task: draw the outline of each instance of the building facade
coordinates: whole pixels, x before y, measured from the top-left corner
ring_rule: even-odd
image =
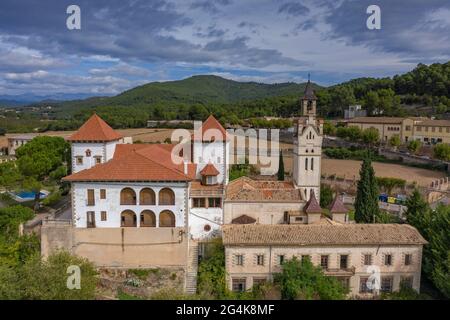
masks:
[[[414,228],[408,225],[356,224],[276,225],[255,225],[223,225],[223,240],[225,251],[228,287],[234,291],[243,291],[251,289],[253,285],[268,281],[272,281],[275,273],[281,272],[283,262],[294,257],[300,260],[308,259],[315,265],[321,267],[326,275],[336,277],[349,291],[349,296],[356,298],[371,298],[383,292],[399,291],[401,283],[418,291],[420,290],[422,247],[426,242]],[[378,283],[379,287],[371,287],[372,280]]]
[[[388,142],[391,137],[398,135],[402,142],[405,143],[412,140],[419,140],[426,144],[446,143],[450,143],[450,120],[436,120],[425,118],[421,118],[411,117],[407,118],[393,117],[357,117],[346,122],[348,126],[355,126],[363,130],[370,128],[374,128],[378,129],[380,141],[384,142]]]

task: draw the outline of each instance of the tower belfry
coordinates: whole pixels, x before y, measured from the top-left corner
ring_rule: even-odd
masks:
[[[308,80],[303,94],[300,99],[300,112],[301,116],[297,119],[294,141],[294,153],[293,180],[296,187],[300,189],[305,200],[308,200],[312,191],[320,199],[321,160],[323,133],[323,120],[316,119],[317,105],[317,98],[314,91],[313,86],[310,80],[310,76],[308,73]]]

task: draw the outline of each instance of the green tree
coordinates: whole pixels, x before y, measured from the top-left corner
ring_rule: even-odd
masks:
[[[67,163],[70,163],[70,146],[63,138],[59,137],[40,136],[33,139],[29,142],[16,150],[17,162],[18,168],[23,178],[23,187],[35,193],[35,210],[39,207],[40,193],[42,186],[42,182],[52,177],[59,179],[64,172],[63,167],[67,167]]]
[[[226,287],[225,254],[224,247],[220,239],[216,239],[211,243],[205,258],[200,262],[198,270],[198,291],[201,295],[214,297],[217,299],[222,299],[226,297],[228,293]]]
[[[393,135],[389,140],[389,145],[395,149],[397,149],[401,144],[401,140],[399,136],[399,135],[395,134],[397,135]]]
[[[278,181],[284,181],[285,177],[284,164],[282,150],[280,150],[279,157],[279,163],[277,175]]]
[[[378,197],[379,193],[374,171],[369,156],[363,160],[359,174],[360,174],[360,178],[357,185],[357,193],[355,201],[355,221],[358,223],[368,223],[373,222],[379,211],[378,202]]]
[[[87,260],[70,254],[64,251],[60,251],[50,255],[47,259],[41,259],[40,254],[38,254],[27,260],[23,265],[13,269],[0,268],[0,279],[5,279],[5,282],[0,284],[0,299],[8,299],[45,300],[92,300],[95,296],[95,290],[97,283],[97,274],[95,266]],[[67,284],[69,275],[67,272],[69,266],[78,266],[81,272],[80,277],[80,289],[68,289]]]
[[[329,206],[332,203],[333,199],[333,192],[332,188],[328,185],[327,184],[323,184],[321,185],[320,200],[320,206],[324,208]]]
[[[323,131],[325,135],[335,136],[337,131],[336,126],[335,126],[329,121],[325,121],[323,127]]]
[[[419,190],[416,187],[411,194],[407,199],[405,204],[407,208],[407,210],[405,213],[408,223],[414,226],[420,230],[422,230],[425,228],[426,222],[427,213],[430,209],[427,202],[423,198]]]
[[[434,157],[438,159],[446,161],[450,161],[450,145],[445,143],[440,143],[436,145],[435,145],[433,149]]]
[[[415,154],[419,151],[422,146],[422,142],[419,140],[412,140],[408,143],[407,147],[410,152],[414,154]]]
[[[323,272],[321,268],[312,264],[309,259],[304,259],[300,262],[295,256],[294,258],[283,263],[281,273],[275,274],[274,281],[280,287],[283,299],[292,300],[296,299],[309,300],[315,299],[326,300],[341,300],[345,299],[347,292],[337,279],[332,277],[327,277]]]
[[[15,162],[10,161],[10,162],[1,163],[0,166],[0,186],[3,186],[6,190],[10,190],[17,186],[20,180],[21,175],[15,163]]]
[[[362,141],[370,146],[377,144],[379,141],[379,133],[378,129],[374,128],[366,128],[362,133]]]

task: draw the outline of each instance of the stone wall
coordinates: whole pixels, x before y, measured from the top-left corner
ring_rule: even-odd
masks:
[[[97,267],[124,268],[187,267],[188,239],[184,228],[94,228],[90,229],[74,228],[68,223],[45,221],[41,230],[41,252],[44,257],[59,248],[64,248],[72,253],[86,258],[94,263]]]

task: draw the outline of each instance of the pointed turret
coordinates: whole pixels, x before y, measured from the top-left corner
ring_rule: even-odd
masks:
[[[347,222],[347,216],[348,210],[344,205],[340,199],[337,195],[336,196],[331,205],[330,210],[331,215],[333,221],[344,223]]]
[[[123,136],[114,130],[102,119],[98,115],[94,113],[79,129],[79,130],[70,136],[67,140],[73,142],[103,142],[120,140]]]

